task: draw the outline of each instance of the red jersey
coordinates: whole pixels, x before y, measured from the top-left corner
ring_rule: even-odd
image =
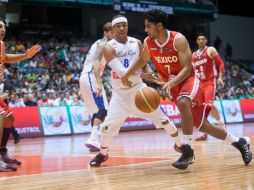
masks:
[[[206,80],[213,79],[217,76],[217,72],[215,63],[214,59],[210,56],[209,49],[210,48],[206,46],[202,51],[198,50],[193,53],[192,63],[195,70],[198,73],[200,80]]]
[[[176,37],[180,33],[173,31],[167,31],[168,33],[168,37],[165,43],[163,44],[159,44],[159,42],[148,37],[145,39],[149,52],[152,61],[155,66],[156,69],[165,83],[170,78],[168,77],[172,75],[176,76],[183,68],[183,67],[180,62],[178,56],[178,52],[175,48],[174,46],[174,42]]]

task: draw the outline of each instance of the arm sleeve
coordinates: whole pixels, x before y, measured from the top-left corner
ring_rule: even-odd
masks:
[[[108,65],[112,70],[116,72],[119,77],[122,77],[125,73],[126,72],[122,64],[119,60],[120,59],[115,58],[111,60],[108,64]]]
[[[219,55],[216,55],[214,58],[214,59],[219,71],[219,73],[224,74],[225,69],[224,68],[224,62],[223,61]]]

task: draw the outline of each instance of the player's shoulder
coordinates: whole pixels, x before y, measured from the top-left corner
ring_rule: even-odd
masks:
[[[136,38],[128,36],[128,42],[131,43],[135,43],[141,41]]]

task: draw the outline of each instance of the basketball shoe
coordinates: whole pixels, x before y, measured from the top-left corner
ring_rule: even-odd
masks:
[[[249,139],[248,137],[243,137],[245,138],[239,138],[238,142],[235,142],[231,144],[241,152],[243,161],[244,161],[245,165],[247,165],[251,162],[252,158],[252,152],[250,150]]]
[[[104,161],[108,160],[108,154],[106,155],[104,155],[100,153],[98,153],[95,157],[95,158],[90,161],[90,166],[93,167],[100,167],[101,165],[101,163],[106,162]]]
[[[194,152],[190,145],[186,144],[187,145],[182,145],[182,154],[180,158],[175,162],[172,165],[176,168],[181,169],[185,169],[189,166],[188,165],[192,164],[195,159]]]

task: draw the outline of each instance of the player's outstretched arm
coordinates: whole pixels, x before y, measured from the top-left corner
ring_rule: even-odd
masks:
[[[4,58],[3,63],[13,63],[24,60],[29,59],[39,52],[41,50],[41,46],[38,44],[35,45],[29,49],[27,49],[25,54],[6,54],[5,59]]]

